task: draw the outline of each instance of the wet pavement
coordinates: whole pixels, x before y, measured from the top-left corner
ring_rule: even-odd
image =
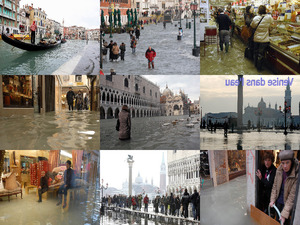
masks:
[[[200,52],[200,75],[232,75],[237,74],[258,75],[256,74],[263,75],[270,75],[274,73],[265,67],[263,71],[258,72],[252,61],[248,59],[244,58],[244,50],[246,46],[242,41],[234,37],[232,46],[229,49],[228,53],[225,53],[225,51],[217,53],[217,48],[216,44],[207,46],[206,48],[205,57],[204,54],[204,50],[201,45]]]
[[[76,196],[75,200],[72,199],[70,203],[70,207],[68,211],[63,213],[61,207],[62,206],[55,206],[59,199],[50,193],[47,200],[43,200],[42,203],[38,203],[35,189],[30,191],[29,194],[26,194],[23,188],[23,200],[19,193],[17,198],[16,196],[10,196],[10,201],[7,200],[7,197],[2,197],[0,201],[1,206],[0,215],[0,224],[36,225],[65,225],[69,224],[78,225],[100,225],[100,206],[99,201],[100,191],[90,186],[89,189],[85,189],[86,196],[81,193],[81,196]],[[92,207],[89,206],[90,202],[94,203]]]
[[[128,33],[118,34],[113,34],[113,38],[109,38],[109,34],[106,34],[104,38],[108,43],[112,40],[118,44],[119,47],[122,42],[126,43],[125,61],[120,61],[120,57],[117,62],[109,62],[109,53],[103,61],[103,70],[105,75],[110,74],[110,69],[113,68],[118,75],[151,75],[162,74],[166,75],[170,74],[195,75],[199,75],[200,58],[192,55],[193,43],[194,45],[193,22],[191,29],[186,29],[186,21],[182,19],[183,35],[181,42],[177,40],[178,28],[174,25],[179,23],[177,21],[172,24],[168,23],[167,22],[166,29],[163,28],[163,23],[145,25],[143,31],[141,28],[141,35],[136,48],[136,53],[132,55],[132,50],[130,47],[130,37]],[[148,69],[148,62],[144,54],[150,45],[155,50],[157,55],[155,59],[155,69]],[[199,46],[200,38],[199,32],[200,26],[199,20],[196,20],[196,32],[198,32],[196,40],[197,45]]]
[[[216,133],[212,133],[206,130],[201,129],[200,134],[200,149],[203,150],[250,150],[257,149],[255,150],[276,149],[286,150],[299,149],[300,147],[300,131],[293,131],[293,133],[289,133],[286,136],[283,134],[284,130],[272,131],[252,132],[245,132],[242,134],[233,133],[229,133],[227,138],[224,137],[224,130],[217,130]]]
[[[189,123],[187,120],[188,116],[151,117],[132,118],[131,123],[131,139],[123,141],[119,140],[118,135],[118,131],[115,129],[117,121],[116,119],[111,119],[101,120],[100,124],[101,130],[100,137],[101,135],[101,150],[119,150],[123,149],[132,150],[136,149],[137,150],[143,149],[144,150],[171,150],[175,149],[190,150],[199,150],[200,145],[199,138],[200,126],[198,122],[192,129],[184,126]],[[184,122],[179,122],[174,126],[171,122],[176,119],[184,119]],[[167,126],[162,125],[166,123],[171,123],[171,124]],[[195,121],[196,117],[191,120]]]
[[[247,187],[246,176],[241,176],[230,181],[226,183],[213,187],[208,188],[201,191],[200,216],[201,214],[201,225],[242,225],[256,225],[257,223],[248,215],[247,210]]]
[[[37,114],[26,116],[22,116],[0,117],[0,149],[6,149],[25,150],[29,149],[52,150],[62,149],[71,150],[100,150],[100,112],[82,111],[61,111],[59,112],[51,112],[43,114]]]
[[[101,216],[100,220],[101,224],[106,225],[131,225],[135,224],[144,225],[167,225],[169,224],[174,225],[179,223],[173,223],[169,221],[168,222],[163,219],[159,220],[144,218],[142,218],[136,215],[134,216],[130,214],[126,213],[117,212],[111,211],[107,211],[104,213],[106,214]],[[181,222],[180,224],[185,225],[189,225],[193,223],[185,222]]]
[[[98,41],[89,41],[87,45],[85,40],[67,40],[67,42],[59,47],[50,50],[31,52],[15,48],[1,40],[0,41],[0,74],[5,75],[10,75],[14,74],[23,75],[37,74],[42,75],[59,75],[68,74],[66,75],[75,74],[98,75],[100,66],[100,45]]]

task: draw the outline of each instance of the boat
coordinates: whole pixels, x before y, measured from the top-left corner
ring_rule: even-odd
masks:
[[[179,122],[181,122],[185,121],[185,119],[179,119]]]
[[[177,121],[175,120],[171,122],[173,123],[171,124],[176,125],[177,123]]]
[[[62,44],[67,42],[65,38],[61,39],[61,42]]]
[[[169,126],[171,124],[169,123],[164,123],[163,126]]]
[[[2,40],[8,44],[12,45],[13,46],[24,50],[31,51],[37,51],[51,49],[56,47],[60,45],[61,43],[61,41],[58,41],[54,44],[34,44],[28,43],[13,39],[7,36],[3,33],[2,34]]]
[[[198,121],[191,121],[191,123],[196,124],[198,124]]]

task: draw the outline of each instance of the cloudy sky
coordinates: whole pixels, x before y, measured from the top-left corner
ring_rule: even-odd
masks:
[[[232,79],[237,79],[237,76],[229,76],[225,75],[219,76],[213,76],[201,76],[200,86],[201,90],[201,94],[200,103],[202,107],[203,116],[208,112],[237,112],[237,86],[225,86],[225,80]],[[285,86],[267,86],[267,83],[264,87],[252,86],[248,86],[247,87],[245,83],[243,90],[244,95],[244,99],[243,104],[245,109],[248,105],[257,107],[262,97],[268,108],[271,102],[271,108],[275,108],[275,104],[277,101],[278,107],[284,105]],[[289,79],[294,78],[293,82],[291,86],[292,104],[292,115],[299,115],[300,87],[300,77],[296,76],[289,76]],[[244,80],[253,79],[258,79],[262,78],[266,81],[268,80],[287,79],[288,76],[248,76],[244,76]]]
[[[153,184],[159,187],[160,177],[160,168],[163,152],[166,166],[167,168],[167,151],[154,150],[152,151],[142,150],[144,151],[133,150],[129,151],[121,150],[117,151],[109,150],[100,150],[100,178],[104,180],[104,184],[108,183],[109,187],[114,187],[118,189],[122,189],[122,183],[128,180],[128,174],[129,170],[127,161],[128,155],[132,155],[134,160],[133,169],[133,183],[139,172],[145,183],[146,177],[150,185],[153,177]]]
[[[27,4],[31,5],[32,2],[34,8],[41,8],[47,13],[47,17],[61,23],[62,23],[63,18],[65,26],[72,26],[74,25],[81,26],[92,29],[99,28],[100,26],[100,5],[99,1],[95,0],[86,0],[82,1],[78,0],[53,0],[49,1],[45,0],[20,0],[20,8]]]
[[[200,95],[200,76],[194,75],[142,75],[145,77],[156,84],[161,87],[160,88],[160,89],[162,93],[165,88],[167,83],[169,89],[171,89],[175,94],[177,93],[178,94],[180,90],[184,90],[184,91],[192,101],[193,102],[194,100],[198,100]]]

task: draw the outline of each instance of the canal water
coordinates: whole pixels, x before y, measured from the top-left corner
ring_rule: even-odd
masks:
[[[111,211],[106,211],[105,214],[100,217],[100,221],[101,225],[131,225],[135,224],[142,225],[168,225],[168,224],[172,225],[176,225],[179,223],[176,223],[164,221],[164,219],[160,219],[156,220],[154,219],[142,218],[138,216],[134,216],[130,214],[117,212]],[[193,223],[185,222],[181,222],[180,224],[185,225],[189,225]]]
[[[103,59],[103,70],[105,75],[110,74],[110,69],[114,69],[118,75],[153,75],[160,74],[169,75],[173,74],[190,75],[199,75],[200,69],[200,58],[192,55],[194,33],[193,22],[191,29],[186,29],[186,21],[182,19],[183,35],[181,42],[177,40],[178,30],[179,26],[175,27],[175,25],[179,22],[175,20],[173,24],[167,23],[165,30],[163,27],[163,23],[145,25],[143,30],[140,31],[141,35],[136,48],[136,53],[132,55],[132,50],[130,47],[130,37],[128,33],[118,34],[113,34],[113,38],[109,38],[109,34],[106,34],[104,38],[108,43],[112,40],[118,44],[119,47],[122,42],[126,43],[125,61],[120,61],[120,57],[117,62],[109,62],[109,54]],[[154,61],[155,69],[148,69],[148,61],[145,57],[145,53],[149,46],[151,46],[155,50],[157,55]],[[197,39],[196,43],[199,47],[200,38],[199,31],[200,25],[199,20],[196,19],[196,31]],[[190,18],[188,22],[192,22]]]
[[[100,112],[82,111],[70,111],[61,111],[59,112],[51,112],[43,114],[36,114],[28,116],[20,116],[0,117],[0,149],[6,149],[25,150],[29,149],[52,150],[50,149],[83,150],[100,150]]]
[[[257,225],[257,223],[248,215],[247,210],[247,187],[246,176],[241,176],[230,181],[224,184],[222,184],[216,187],[210,187],[202,190],[201,193],[200,213],[201,217],[201,225],[242,225]]]
[[[201,45],[200,52],[200,75],[233,75],[237,74],[258,75],[256,74],[263,75],[270,75],[274,73],[266,68],[259,73],[254,65],[253,61],[244,58],[244,52],[246,45],[240,40],[236,38],[232,38],[232,45],[229,49],[228,53],[222,52],[220,51],[218,54],[216,44],[207,46],[204,57],[204,49]]]
[[[82,40],[69,40],[60,46],[53,49],[43,51],[31,52],[15,48],[1,40],[0,41],[0,74],[5,75],[10,75],[14,74],[23,75],[37,74],[42,75],[52,75],[55,71],[59,72],[65,69],[63,65],[69,61],[72,61],[68,66],[68,75],[73,74],[77,74],[98,75],[100,66],[99,60],[100,58],[100,45],[98,41],[89,41],[88,44]],[[62,75],[56,73],[53,75]],[[73,60],[75,56],[76,60]]]
[[[300,131],[295,131],[285,136],[282,130],[276,132],[272,131],[252,132],[245,132],[242,134],[233,133],[229,133],[227,138],[224,137],[224,130],[217,130],[216,133],[212,133],[206,130],[201,129],[200,134],[200,149],[203,150],[254,150],[252,149],[261,150],[272,149],[291,150],[300,148]]]
[[[119,140],[118,133],[115,128],[116,127],[117,119],[111,119],[101,120],[100,124],[101,130],[100,134],[101,138],[101,150],[119,150],[123,149],[130,150],[141,150],[139,149],[148,150],[172,150],[176,149],[187,150],[199,150],[200,146],[199,138],[200,132],[200,126],[198,122],[193,128],[189,128],[184,125],[191,123],[187,121],[188,116],[173,116],[132,118],[131,123],[131,139],[123,141]],[[174,126],[171,122],[176,119],[184,119],[184,122],[179,122]],[[166,123],[171,123],[169,126],[162,126]],[[196,117],[191,120],[196,120]]]

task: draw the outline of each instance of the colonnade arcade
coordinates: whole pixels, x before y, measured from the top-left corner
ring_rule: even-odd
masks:
[[[142,98],[138,95],[111,89],[101,87],[100,92],[100,118],[103,119],[118,118],[118,115],[121,110],[123,105],[127,105],[130,110],[131,117],[145,117],[160,116],[160,105],[159,100],[157,103]]]

